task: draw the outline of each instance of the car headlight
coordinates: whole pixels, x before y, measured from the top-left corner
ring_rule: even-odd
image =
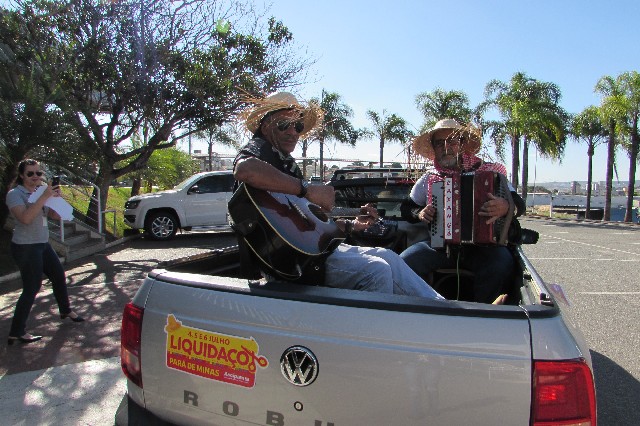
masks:
[[[136,209],[138,206],[141,200],[135,200],[133,201],[127,201],[125,204],[125,209]]]

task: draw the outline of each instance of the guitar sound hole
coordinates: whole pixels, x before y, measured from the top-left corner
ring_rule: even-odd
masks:
[[[313,204],[309,204],[308,207],[311,212],[320,220],[323,222],[328,222],[329,218],[328,215],[324,212],[320,206]]]

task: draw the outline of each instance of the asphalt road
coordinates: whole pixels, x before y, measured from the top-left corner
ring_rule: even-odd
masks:
[[[171,243],[159,243],[142,239],[133,240],[65,266],[74,309],[89,321],[78,324],[60,321],[50,289],[46,284],[39,295],[31,315],[28,331],[46,336],[40,343],[7,347],[0,341],[0,416],[2,424],[100,425],[113,423],[113,416],[125,389],[125,381],[119,369],[119,331],[122,308],[135,292],[147,273],[160,262],[234,244],[235,239],[231,234],[189,233],[177,236]],[[639,311],[640,279],[640,226],[583,224],[577,222],[534,219],[524,219],[522,225],[542,233],[538,244],[525,247],[525,252],[545,281],[561,283],[573,307],[568,314],[579,326],[592,350],[596,382],[600,426],[640,425],[640,411],[636,409],[640,388],[640,361],[636,355],[640,343]],[[15,301],[20,294],[20,281],[0,282],[0,327],[6,337]]]
[[[582,331],[590,347],[594,366],[598,407],[598,422],[599,426],[630,425],[640,425],[640,411],[638,407],[640,391],[640,360],[638,356],[640,341],[640,226],[591,224],[557,220],[523,220],[522,226],[539,231],[541,236],[537,244],[524,247],[525,253],[541,276],[547,282],[562,284],[572,306],[568,313]]]

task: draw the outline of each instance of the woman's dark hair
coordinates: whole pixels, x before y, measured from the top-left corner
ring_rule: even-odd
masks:
[[[35,160],[31,159],[23,159],[18,165],[18,175],[16,179],[16,183],[20,185],[24,183],[21,175],[24,174],[24,173],[26,166],[36,165],[39,163]]]

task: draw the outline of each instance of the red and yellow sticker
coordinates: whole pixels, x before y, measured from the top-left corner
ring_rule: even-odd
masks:
[[[257,342],[252,338],[245,338],[218,333],[214,333],[199,329],[185,326],[170,313],[167,318],[167,323],[164,329],[167,334],[167,355],[166,362],[167,367],[206,378],[245,387],[253,387],[255,383],[256,364],[262,368],[268,367],[268,361],[264,356],[260,356]]]

